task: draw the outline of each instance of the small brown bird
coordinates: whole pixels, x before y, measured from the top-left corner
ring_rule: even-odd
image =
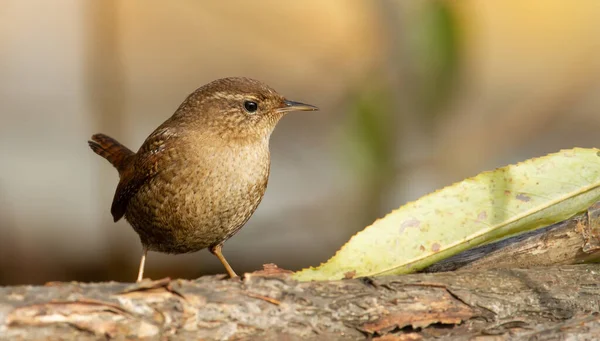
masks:
[[[269,138],[277,123],[285,113],[292,111],[308,111],[319,110],[314,106],[287,100],[267,85],[249,78],[223,78],[202,86],[187,97],[174,114],[155,130],[135,153],[112,138],[102,134],[93,135],[88,144],[94,152],[105,158],[118,170],[120,179],[112,203],[111,212],[115,222],[124,216],[140,237],[143,249],[137,280],[142,281],[147,250],[175,254],[193,252],[208,248],[222,263],[231,277],[237,276],[222,254],[223,243],[237,232],[249,219],[261,201],[266,189],[270,170]]]

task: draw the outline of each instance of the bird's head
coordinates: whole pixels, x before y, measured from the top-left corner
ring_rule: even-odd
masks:
[[[184,122],[195,130],[205,133],[217,135],[225,139],[238,140],[263,140],[268,139],[279,120],[288,112],[295,111],[313,111],[319,109],[314,106],[288,100],[264,83],[248,78],[233,77],[219,79],[205,85],[198,89],[187,98],[177,111],[173,118]]]

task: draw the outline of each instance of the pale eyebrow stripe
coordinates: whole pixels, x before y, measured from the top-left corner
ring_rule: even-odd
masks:
[[[233,94],[229,92],[216,92],[211,95],[211,97],[216,98],[232,99],[239,100],[248,99],[256,101],[260,101],[257,97],[250,95]]]

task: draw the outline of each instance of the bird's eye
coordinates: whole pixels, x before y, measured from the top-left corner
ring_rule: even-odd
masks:
[[[252,101],[245,101],[244,103],[244,107],[247,112],[252,113],[256,112],[258,108],[258,104],[256,102]]]

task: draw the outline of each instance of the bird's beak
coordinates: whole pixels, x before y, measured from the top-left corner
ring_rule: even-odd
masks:
[[[284,102],[285,106],[276,110],[279,112],[302,111],[315,111],[319,110],[317,107],[303,103],[286,100]]]

